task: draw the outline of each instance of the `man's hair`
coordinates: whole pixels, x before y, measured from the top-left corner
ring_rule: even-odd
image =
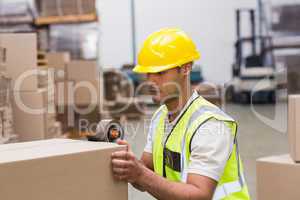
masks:
[[[177,72],[179,73],[181,69],[182,66],[189,64],[191,64],[192,67],[194,63],[192,62],[188,62],[190,63],[186,63],[182,65],[177,67]]]

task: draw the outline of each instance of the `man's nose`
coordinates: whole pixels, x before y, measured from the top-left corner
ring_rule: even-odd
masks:
[[[156,95],[159,90],[158,80],[157,76],[158,77],[157,75],[153,74],[149,74],[151,73],[147,74],[147,83],[149,87],[148,88],[148,89],[150,93],[150,94],[155,95]]]

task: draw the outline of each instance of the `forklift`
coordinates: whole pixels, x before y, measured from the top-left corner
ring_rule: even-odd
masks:
[[[275,93],[277,86],[275,75],[276,75],[274,57],[271,51],[268,51],[268,45],[272,45],[272,39],[268,36],[256,35],[255,10],[251,9],[238,9],[236,12],[236,28],[237,40],[235,44],[235,61],[232,67],[232,71],[233,79],[231,85],[231,97],[233,102],[245,104],[254,103],[275,103],[276,95]],[[243,37],[241,31],[242,16],[244,16],[249,15],[251,26],[251,37]]]

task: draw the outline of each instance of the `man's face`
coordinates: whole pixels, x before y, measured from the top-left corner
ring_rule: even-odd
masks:
[[[177,68],[174,68],[169,70],[158,73],[151,73],[147,74],[147,80],[152,83],[155,88],[155,93],[152,98],[155,103],[162,104],[166,103],[171,100],[175,98],[179,98],[179,97],[181,93],[181,84],[183,84],[183,76],[181,72],[181,69]]]

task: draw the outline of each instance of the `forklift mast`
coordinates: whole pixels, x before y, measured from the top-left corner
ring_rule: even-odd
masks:
[[[257,35],[256,32],[256,18],[255,14],[256,14],[254,9],[239,9],[237,10],[236,11],[236,30],[237,40],[235,44],[236,53],[235,54],[235,63],[233,67],[233,74],[234,76],[238,76],[240,75],[240,71],[243,64],[246,68],[257,67],[264,67],[264,63],[266,55],[265,46],[266,45],[265,41],[270,39],[269,37],[265,37],[261,35]],[[243,36],[241,28],[242,20],[243,13],[247,13],[249,15],[249,19],[251,26],[251,35],[248,37]],[[251,52],[249,56],[244,56],[244,46],[246,43],[251,45]],[[258,51],[257,45],[260,44],[260,48]]]
[[[238,9],[236,12],[236,22],[237,37],[237,41],[242,41],[240,40],[245,39],[247,38],[242,38],[241,33],[241,21],[242,13],[244,12],[248,12],[249,14],[251,25],[251,37],[249,39],[251,40],[252,52],[253,55],[256,55],[256,27],[255,14],[255,10],[253,9]],[[241,48],[241,45],[240,46]],[[241,49],[240,50],[241,52]]]
[[[235,43],[235,61],[232,67],[233,78],[232,91],[232,97],[234,102],[244,103],[275,102],[275,94],[276,82],[274,79],[275,66],[272,51],[269,50],[272,45],[272,37],[264,34],[262,28],[262,21],[258,20],[259,26],[259,33],[257,33],[257,29],[256,11],[253,9],[238,9],[236,12],[236,34],[237,40]],[[249,35],[245,35],[242,29],[242,24],[245,22],[244,17],[246,17],[250,25]],[[269,85],[265,88],[254,92],[254,90],[258,83]],[[259,10],[259,14],[263,14],[261,10]]]

